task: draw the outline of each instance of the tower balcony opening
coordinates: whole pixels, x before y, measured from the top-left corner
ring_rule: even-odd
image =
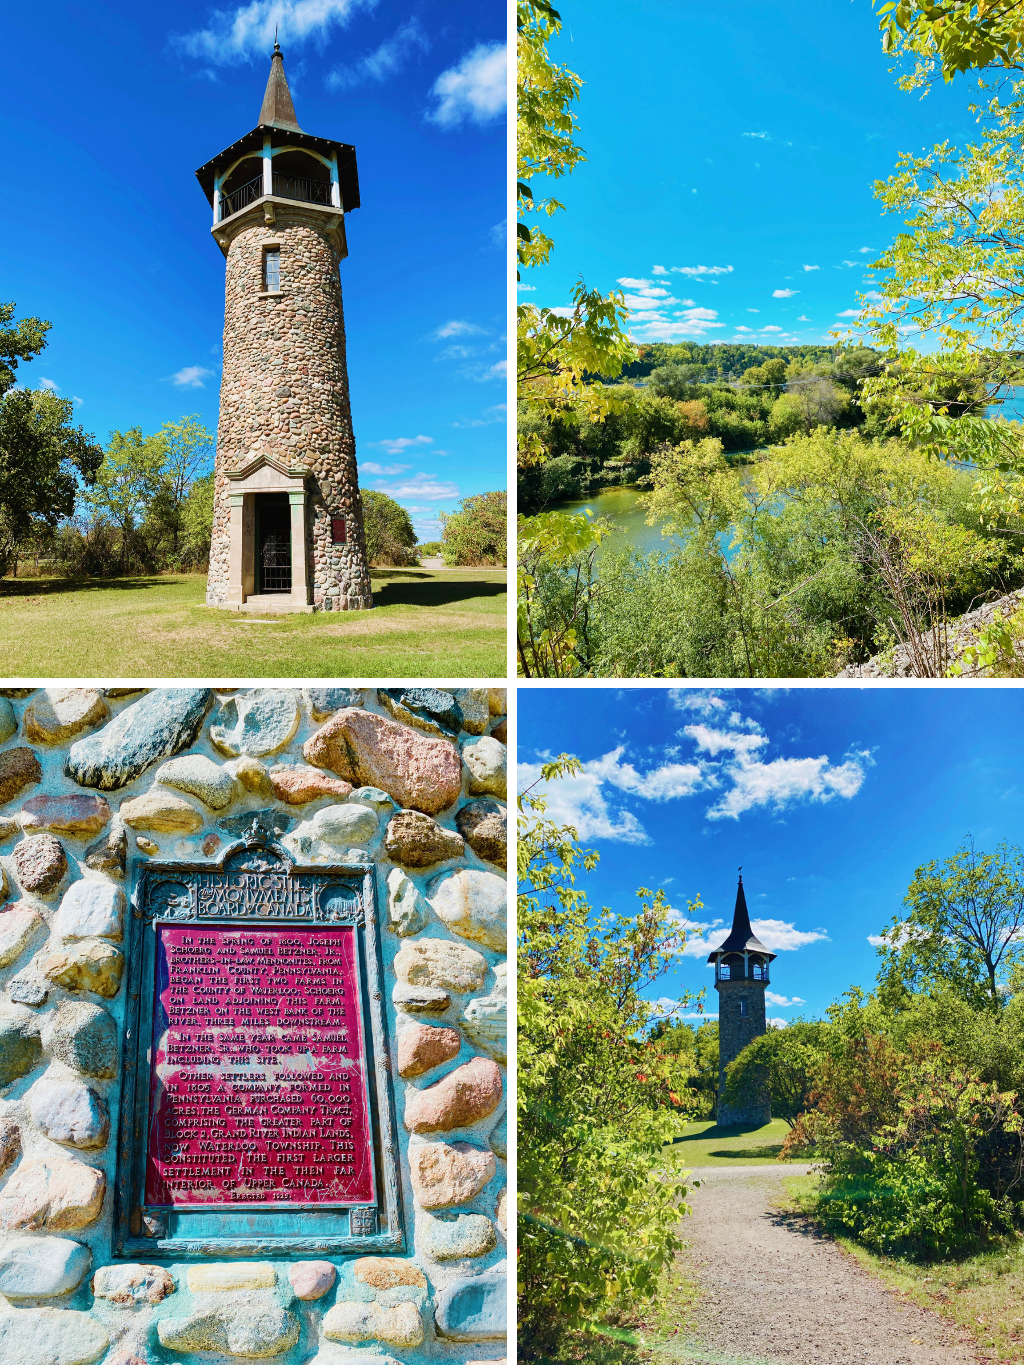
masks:
[[[278,197],[330,207],[332,203],[332,186],[329,180],[314,179],[274,172],[272,177],[273,194]],[[265,195],[263,173],[237,188],[221,193],[219,222],[225,220]]]

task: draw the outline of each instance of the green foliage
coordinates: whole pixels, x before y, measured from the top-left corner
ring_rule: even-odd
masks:
[[[820,1060],[820,1025],[795,1020],[789,1027],[771,1030],[747,1045],[727,1069],[724,1099],[731,1108],[753,1105],[768,1097],[772,1118],[782,1118],[792,1127],[806,1108]]]
[[[364,490],[362,494],[364,530],[368,560],[371,565],[405,566],[415,563],[417,556],[412,552],[417,540],[409,513],[401,505],[384,493],[373,490]]]
[[[580,648],[589,642],[589,614],[596,592],[594,564],[597,548],[610,529],[604,521],[592,521],[589,516],[549,513],[534,517],[519,517],[517,543],[517,655],[519,672],[526,677],[570,677],[586,670],[587,660]]]
[[[1024,20],[1018,0],[874,0],[879,18],[883,51],[898,56],[915,56],[915,68],[901,77],[900,84],[907,90],[926,84],[938,70],[947,84],[957,75],[973,70],[1000,69],[1020,69],[1024,55]]]
[[[46,335],[52,326],[50,322],[34,317],[26,318],[14,324],[13,320],[17,305],[13,302],[0,305],[0,397],[6,394],[15,384],[18,363],[23,360],[28,361],[38,355],[46,346]]]
[[[441,540],[420,543],[417,547],[417,554],[419,558],[430,557],[440,557],[442,553],[443,545]]]
[[[719,1071],[719,1028],[717,1020],[709,1020],[694,1028],[686,1022],[660,1020],[651,1030],[650,1036],[665,1052],[676,1056],[689,1073],[686,1085],[687,1108],[694,1118],[702,1119],[715,1116],[717,1107]]]
[[[120,531],[119,567],[122,573],[128,572],[136,529],[153,500],[163,491],[163,476],[165,461],[164,443],[159,435],[144,437],[140,427],[132,427],[127,432],[113,431],[93,485],[84,493],[84,500],[96,514],[113,522]]]
[[[446,565],[469,565],[474,566],[507,565],[507,493],[503,490],[465,497],[456,513],[440,513],[443,531],[442,552]]]

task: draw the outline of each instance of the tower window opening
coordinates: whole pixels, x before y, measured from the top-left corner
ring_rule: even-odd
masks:
[[[739,1004],[739,1012],[741,1016],[748,1016],[748,1001],[745,999],[740,999]]]
[[[264,292],[276,292],[280,290],[280,247],[269,247],[264,249],[263,270],[263,276]]]

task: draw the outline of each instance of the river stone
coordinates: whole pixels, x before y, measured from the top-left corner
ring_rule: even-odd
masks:
[[[460,1277],[450,1282],[438,1295],[435,1310],[435,1326],[439,1335],[450,1340],[465,1342],[505,1339],[507,1330],[506,1273]]]
[[[359,707],[364,705],[364,698],[362,690],[357,688],[337,688],[305,687],[301,692],[313,720],[319,722],[326,720],[339,709],[350,707]]]
[[[43,1053],[39,1032],[39,1023],[37,1017],[20,1011],[0,1014],[0,1088],[29,1073],[42,1061]]]
[[[273,796],[273,788],[266,765],[256,758],[244,755],[225,764],[225,770],[231,773],[245,790],[264,798]]]
[[[17,732],[18,724],[12,705],[6,698],[0,697],[0,744],[4,743]]]
[[[42,795],[28,800],[23,806],[20,817],[22,826],[26,831],[43,830],[72,837],[83,838],[98,834],[111,819],[111,808],[105,799],[97,795],[64,795],[56,796]]]
[[[0,1175],[4,1174],[21,1152],[21,1137],[20,1130],[17,1124],[12,1118],[5,1117],[0,1119]]]
[[[497,1245],[497,1237],[491,1220],[481,1214],[459,1214],[445,1218],[441,1218],[425,1215],[419,1220],[417,1230],[417,1246],[422,1252],[433,1260],[442,1262],[483,1256]]]
[[[406,1089],[405,1124],[409,1131],[422,1134],[468,1127],[493,1113],[501,1101],[503,1091],[500,1069],[490,1058],[474,1057],[424,1090]]]
[[[36,1007],[45,1003],[49,993],[48,988],[30,974],[24,973],[12,978],[8,986],[9,997],[12,1002]]]
[[[321,1298],[333,1287],[337,1273],[334,1265],[330,1261],[296,1261],[289,1266],[289,1279],[293,1290],[297,1298],[303,1301],[312,1301]]]
[[[88,1271],[91,1261],[91,1252],[89,1247],[70,1239],[57,1237],[13,1238],[0,1251],[0,1293],[10,1299],[47,1298],[66,1294],[76,1288]]]
[[[400,868],[393,868],[388,875],[388,916],[390,927],[400,938],[417,933],[426,926],[429,916],[429,906],[409,877]]]
[[[397,1062],[399,1074],[405,1079],[422,1075],[436,1066],[457,1056],[462,1046],[461,1036],[456,1029],[426,1025],[411,1025],[403,1030],[399,1037],[397,1051]]]
[[[316,836],[321,840],[343,849],[353,846],[366,847],[376,835],[378,826],[377,813],[366,805],[345,803],[329,805],[320,809],[313,818],[312,823]]]
[[[480,858],[505,868],[507,864],[507,816],[505,807],[487,797],[468,802],[456,813],[456,825],[461,835]]]
[[[273,793],[279,800],[292,805],[303,805],[326,796],[343,799],[353,791],[350,783],[329,776],[320,769],[303,765],[277,765],[270,770],[268,775]]]
[[[106,835],[86,850],[85,864],[91,869],[108,873],[121,878],[125,877],[127,854],[127,836],[123,827],[119,822],[112,826]]]
[[[487,688],[489,711],[492,716],[503,716],[507,714],[507,688]]]
[[[491,736],[502,744],[507,746],[507,719],[503,718],[491,731]]]
[[[124,957],[121,951],[105,940],[93,938],[76,941],[45,957],[38,964],[39,971],[46,979],[71,991],[87,990],[107,998],[113,998],[118,992],[124,966]]]
[[[481,988],[487,969],[486,959],[476,950],[446,940],[430,938],[404,942],[395,959],[394,968],[399,982],[412,986],[424,986],[461,993],[473,992]]]
[[[507,1188],[503,1188],[497,1199],[495,1207],[495,1221],[503,1233],[507,1235]]]
[[[395,801],[385,792],[378,788],[370,786],[364,786],[354,790],[347,800],[349,804],[361,804],[373,810],[378,816],[389,815],[396,809]]]
[[[248,1359],[262,1359],[285,1354],[298,1340],[301,1326],[294,1314],[255,1295],[239,1294],[235,1300],[212,1306],[198,1307],[186,1317],[160,1319],[157,1324],[158,1340],[164,1348],[177,1351],[218,1351]]]
[[[40,782],[42,778],[42,771],[38,758],[32,749],[20,747],[0,752],[0,805],[10,802],[27,786]]]
[[[427,896],[433,909],[453,932],[492,951],[505,952],[507,947],[507,910],[508,888],[506,881],[492,873],[470,868],[461,868],[443,873],[428,885]]]
[[[405,1287],[424,1291],[428,1289],[427,1281],[421,1270],[411,1261],[397,1259],[393,1257],[367,1256],[348,1263],[345,1268],[345,1274],[374,1291],[386,1292]],[[415,1301],[422,1303],[426,1294],[416,1294]],[[388,1299],[377,1300],[386,1303]]]
[[[473,743],[465,746],[462,751],[462,757],[470,773],[469,790],[473,795],[493,795],[505,801],[507,793],[507,748],[492,736],[484,735]]]
[[[67,872],[68,866],[63,848],[57,839],[48,834],[29,836],[16,846],[12,855],[19,881],[23,889],[35,892],[45,897],[60,884]]]
[[[340,711],[304,744],[303,752],[307,762],[333,772],[356,785],[381,787],[401,806],[435,814],[453,804],[461,790],[462,772],[458,752],[450,741],[425,735],[387,718],[355,708],[345,708]]]
[[[98,690],[83,688],[46,688],[34,697],[25,710],[23,717],[23,732],[30,742],[52,745],[63,744],[78,734],[107,720],[111,713],[106,700]]]
[[[239,696],[230,698],[221,705],[217,724],[210,726],[210,737],[214,747],[229,757],[244,755],[260,757],[276,753],[285,747],[296,733],[300,718],[298,698],[293,689],[257,688]]]
[[[489,688],[466,688],[456,690],[455,699],[461,709],[463,717],[463,730],[468,733],[481,736],[486,730],[490,717]]]
[[[460,858],[465,852],[464,840],[459,834],[443,828],[428,816],[416,811],[400,811],[387,825],[384,846],[388,856],[392,861],[411,867],[425,867],[450,858]]]
[[[119,812],[120,818],[129,826],[135,829],[163,833],[193,833],[202,827],[205,819],[200,812],[188,802],[168,792],[154,789],[122,803]]]
[[[503,1160],[507,1160],[507,1140],[506,1123],[504,1115],[488,1136],[488,1143],[492,1151]]]
[[[92,1365],[102,1357],[109,1345],[109,1337],[104,1327],[87,1312],[49,1307],[36,1307],[0,1314],[0,1360],[5,1365]]]
[[[103,689],[105,695],[111,699],[122,699],[127,696],[134,695],[149,689],[132,685],[134,686],[116,687],[111,687]]]
[[[0,816],[0,843],[21,833],[21,827],[17,819],[11,816]],[[6,885],[5,879],[3,884]]]
[[[135,842],[136,846],[140,851],[148,856],[155,856],[160,852],[159,845],[146,837],[141,835],[136,837]]]
[[[154,1304],[159,1303],[176,1290],[175,1281],[169,1271],[162,1267],[149,1264],[124,1264],[105,1266],[98,1270],[93,1277],[92,1289],[95,1296],[119,1305]]]
[[[64,772],[81,786],[110,790],[124,787],[155,762],[170,757],[193,744],[199,733],[213,693],[210,688],[156,688],[128,706],[98,733],[75,742],[71,747],[64,766]]]
[[[236,784],[231,774],[208,758],[199,754],[189,754],[172,759],[160,767],[155,774],[155,781],[197,797],[210,809],[221,810],[230,805],[237,793]]]
[[[451,997],[447,992],[426,987],[417,987],[399,984],[393,990],[392,999],[398,1009],[405,1013],[418,1012],[437,1014],[443,1013],[451,1006]]]
[[[105,1189],[105,1178],[102,1171],[77,1161],[48,1157],[44,1159],[23,1159],[0,1193],[0,1228],[56,1231],[73,1230],[87,1226],[100,1215]]]
[[[110,881],[81,880],[72,884],[63,897],[53,923],[54,932],[65,939],[78,939],[86,937],[99,937],[119,941],[122,937],[122,918],[125,906],[125,897],[123,889]]]
[[[20,901],[0,907],[0,967],[7,967],[19,957],[35,934],[43,925],[43,919],[32,905],[24,901]]]
[[[419,1310],[414,1303],[400,1303],[387,1309],[376,1303],[342,1302],[334,1305],[323,1318],[322,1335],[329,1341],[357,1342],[367,1340],[377,1340],[393,1346],[412,1348],[422,1344],[424,1337],[422,1321]]]
[[[464,1203],[473,1198],[488,1184],[497,1171],[497,1162],[493,1152],[483,1150],[465,1142],[435,1142],[409,1147],[410,1174],[415,1197],[421,1208],[431,1210]]]
[[[507,1061],[507,998],[503,993],[475,998],[468,1003],[463,1013],[462,1025],[467,1035],[477,1048],[502,1064]]]
[[[191,1293],[274,1288],[277,1282],[276,1270],[270,1262],[240,1262],[230,1263],[226,1262],[189,1266],[187,1270],[187,1283]]]
[[[377,689],[378,702],[397,720],[413,726],[433,736],[450,739],[455,739],[462,728],[462,713],[452,694],[437,688],[397,688],[393,689]]]
[[[116,1024],[111,1015],[102,1007],[92,1003],[65,1001],[57,1009],[50,1031],[48,1046],[51,1056],[81,1074],[108,1080],[116,1075],[118,1053]]]
[[[33,1122],[42,1133],[53,1141],[83,1149],[101,1148],[107,1144],[110,1125],[106,1101],[81,1080],[48,1080],[44,1078],[35,1084],[29,1093],[29,1113]]]

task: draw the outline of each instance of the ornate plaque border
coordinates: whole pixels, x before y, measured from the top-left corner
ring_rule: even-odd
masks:
[[[127,946],[129,968],[122,1050],[122,1085],[114,1198],[113,1257],[120,1259],[189,1259],[202,1257],[398,1253],[405,1248],[395,1104],[389,1058],[375,871],[373,863],[303,864],[254,825],[247,835],[226,845],[218,861],[136,860],[131,867],[133,888]],[[237,1222],[245,1207],[221,1206],[201,1212],[202,1233],[196,1236],[167,1235],[167,1215],[145,1207],[145,1161],[149,1127],[150,1075],[155,984],[157,925],[185,922],[223,926],[355,924],[362,992],[362,1014],[377,1202],[373,1207],[322,1206],[325,1211],[348,1215],[348,1233],[331,1231],[316,1235],[224,1232],[228,1220]],[[199,891],[203,874],[229,874],[233,871],[284,872],[310,891],[306,905],[292,905],[285,915],[260,914],[259,907],[240,906],[240,912],[200,913]],[[315,1222],[315,1212],[305,1207],[283,1205],[272,1211],[285,1218],[300,1215]]]

